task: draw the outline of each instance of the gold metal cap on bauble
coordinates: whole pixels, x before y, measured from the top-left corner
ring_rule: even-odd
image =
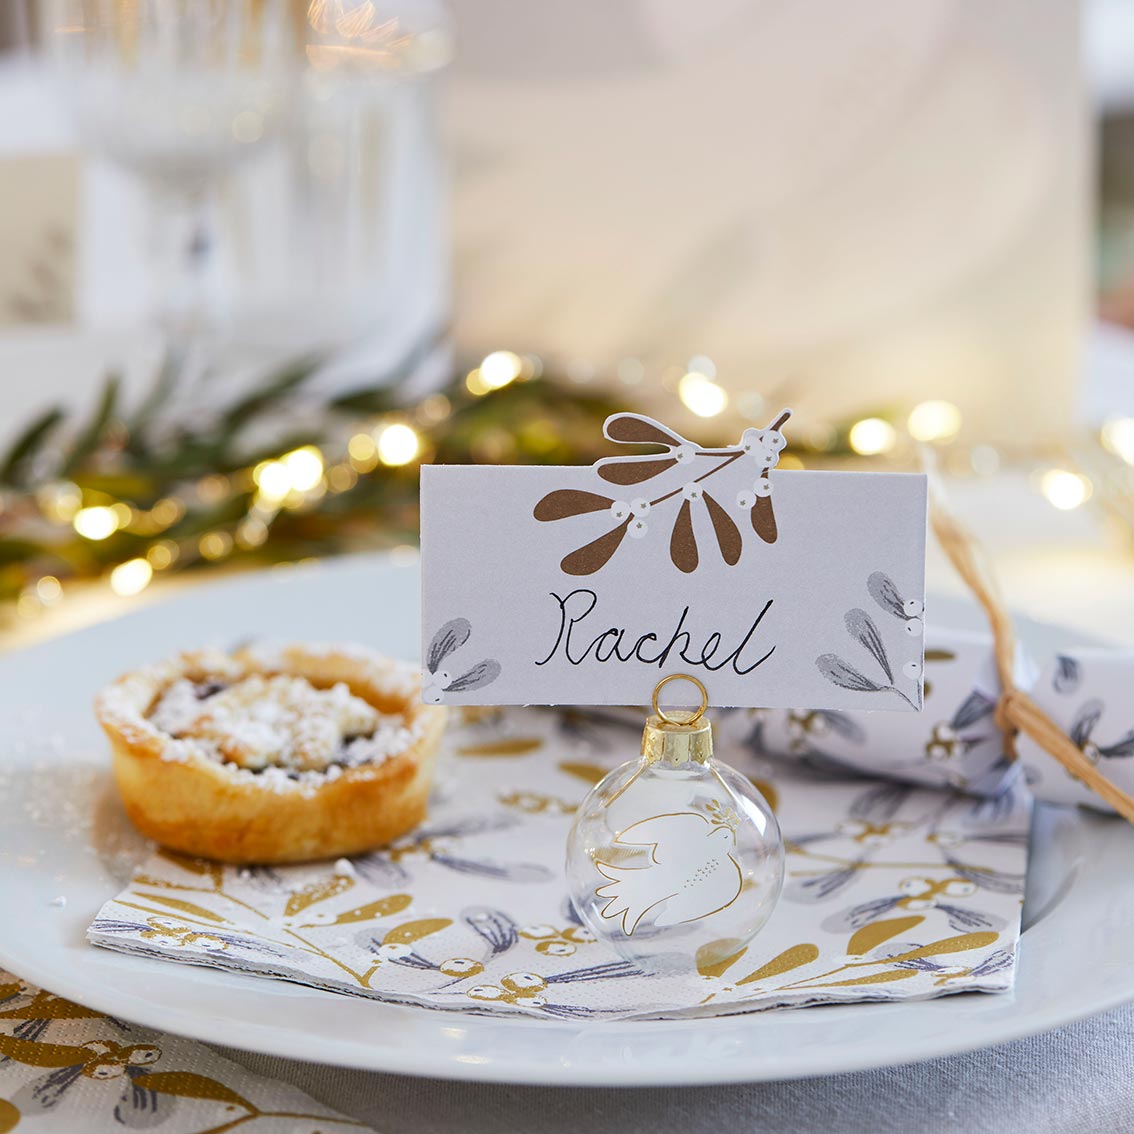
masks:
[[[689,675],[673,674],[662,679],[655,688],[653,698],[654,715],[648,718],[644,729],[641,750],[643,758],[650,762],[662,761],[674,764],[693,762],[705,763],[711,758],[713,749],[711,724],[704,716],[707,705],[707,693],[701,682]],[[701,699],[699,707],[694,711],[675,710],[665,711],[660,708],[658,702],[659,693],[666,684],[677,680],[688,681],[698,688]]]

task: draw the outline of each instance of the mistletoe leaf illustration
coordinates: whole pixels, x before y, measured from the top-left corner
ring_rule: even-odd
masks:
[[[607,773],[610,769],[595,764],[575,762],[559,762],[558,767],[561,771],[574,776],[590,784],[598,783]]]
[[[885,688],[864,675],[851,665],[835,654],[825,654],[816,659],[816,664],[820,672],[827,680],[840,687],[859,692],[876,692]]]
[[[482,743],[460,746],[456,750],[458,755],[466,757],[514,757],[528,755],[543,746],[543,740],[538,737],[524,737],[508,737]]]
[[[703,498],[710,517],[723,559],[729,566],[733,566],[739,561],[742,551],[742,537],[735,523],[718,501],[705,491]]]
[[[1056,669],[1053,679],[1053,687],[1055,691],[1062,694],[1073,692],[1078,686],[1081,680],[1081,666],[1077,659],[1066,655],[1058,655],[1056,659]]]
[[[631,485],[643,482],[661,474],[677,464],[676,458],[671,457],[659,458],[615,457],[600,461],[597,468],[598,475],[607,482],[620,485]]]
[[[213,911],[191,902],[169,896],[139,892],[136,896],[176,910],[187,915],[219,923],[229,923],[227,919]]]
[[[338,925],[351,924],[387,916],[400,912],[408,907],[413,902],[410,894],[394,894],[365,904],[339,914],[332,924]]]
[[[348,876],[335,875],[330,878],[315,882],[290,895],[285,906],[285,916],[290,917],[319,902],[326,900],[343,892],[354,885],[354,880]]]
[[[78,1046],[44,1043],[20,1039],[15,1036],[0,1035],[0,1054],[14,1061],[28,1066],[51,1067],[65,1067],[84,1064],[90,1056],[90,1049]]]
[[[816,945],[809,943],[803,943],[791,947],[735,983],[740,985],[768,979],[813,962],[818,958],[820,951]]]
[[[838,711],[818,710],[815,714],[826,722],[831,731],[837,734],[843,739],[855,743],[864,743],[867,738],[866,730],[855,720],[846,714]]]
[[[927,957],[974,950],[985,947],[995,942],[999,935],[994,932],[978,932],[951,937],[887,958],[890,963],[915,960]]]
[[[501,672],[500,663],[494,659],[487,659],[478,663],[446,685],[444,692],[460,692],[473,690],[491,683],[497,679]]]
[[[978,721],[992,714],[996,703],[979,691],[973,690],[957,710],[952,719],[951,726],[954,730],[966,729]]]
[[[586,491],[565,489],[550,492],[537,503],[533,511],[534,518],[538,521],[548,522],[579,515],[608,509],[614,502],[611,498]]]
[[[847,954],[852,955],[863,955],[888,940],[917,926],[925,920],[923,916],[917,915],[872,922],[862,927],[853,934],[847,946]]]
[[[1075,744],[1081,748],[1088,742],[1103,713],[1104,706],[1102,700],[1092,699],[1083,704],[1076,714],[1069,730],[1070,737]]]
[[[866,984],[882,984],[911,978],[917,975],[918,969],[893,969],[871,974],[867,976],[832,982],[807,986],[816,988],[854,986]]]
[[[692,522],[691,504],[689,500],[684,500],[675,520],[670,539],[670,556],[674,564],[685,573],[691,573],[697,569],[699,558]]]
[[[147,1073],[134,1076],[133,1083],[140,1088],[158,1093],[193,1099],[207,1100],[235,1106],[250,1112],[256,1111],[256,1106],[217,1080],[186,1071]]]
[[[442,918],[430,918],[405,923],[387,932],[383,938],[382,944],[410,944],[422,938],[446,928],[452,924],[452,919]]]
[[[893,683],[893,673],[883,642],[875,624],[865,611],[857,608],[846,613],[845,624],[848,633],[854,638],[874,657],[890,682]]]
[[[622,524],[566,556],[561,562],[560,567],[566,574],[578,576],[593,574],[606,564],[619,547],[628,530],[630,518]]]
[[[771,497],[757,497],[751,509],[751,522],[754,530],[764,542],[770,544],[775,543],[778,537],[778,530]]]
[[[905,620],[904,599],[895,584],[885,573],[878,571],[871,574],[867,581],[867,590],[879,607],[901,619]]]
[[[1134,756],[1134,730],[1115,743],[1100,748],[1100,755],[1105,758],[1122,758]]]
[[[428,671],[432,674],[436,673],[442,661],[467,642],[471,634],[471,625],[467,619],[458,618],[445,623],[434,636],[430,644],[426,661]]]
[[[621,443],[635,443],[663,445],[667,447],[686,443],[684,439],[653,419],[640,415],[623,413],[609,416],[604,424],[603,433],[610,440]]]
[[[704,977],[720,977],[738,960],[748,951],[740,939],[723,939],[707,943],[697,949],[695,959],[699,974]]]

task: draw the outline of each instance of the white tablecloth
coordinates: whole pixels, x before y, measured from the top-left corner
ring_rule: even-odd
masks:
[[[744,1085],[656,1089],[554,1089],[445,1082],[335,1069],[227,1050],[222,1054],[261,1075],[285,1079],[316,1099],[387,1134],[668,1134],[722,1134],[763,1131],[779,1134],[936,1134],[947,1130],[971,1134],[1093,1134],[1134,1131],[1134,1003],[1062,1029],[982,1051],[902,1067],[805,1080]]]

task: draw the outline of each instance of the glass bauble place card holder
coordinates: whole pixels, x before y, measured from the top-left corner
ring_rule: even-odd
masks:
[[[640,755],[616,767],[595,786],[580,805],[567,842],[566,872],[571,901],[586,925],[629,960],[650,971],[679,973],[722,960],[743,948],[768,922],[779,898],[784,874],[784,848],[779,826],[769,804],[749,780],[713,756],[712,725],[705,715],[709,696],[700,681],[688,675],[674,674],[662,679],[654,690],[653,713],[645,722]],[[658,696],[667,682],[690,681],[700,693],[700,706],[692,711],[661,709]]]

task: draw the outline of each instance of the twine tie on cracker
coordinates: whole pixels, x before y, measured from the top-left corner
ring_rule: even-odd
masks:
[[[936,538],[954,568],[981,605],[988,620],[993,640],[995,662],[1001,689],[995,712],[995,722],[1004,734],[1006,756],[1016,759],[1015,737],[1024,733],[1127,820],[1134,823],[1134,796],[1123,792],[1107,779],[1062,729],[1037,703],[1030,695],[1015,684],[1014,666],[1016,653],[1015,631],[987,557],[974,538],[945,507],[939,491],[931,491],[930,519]]]

